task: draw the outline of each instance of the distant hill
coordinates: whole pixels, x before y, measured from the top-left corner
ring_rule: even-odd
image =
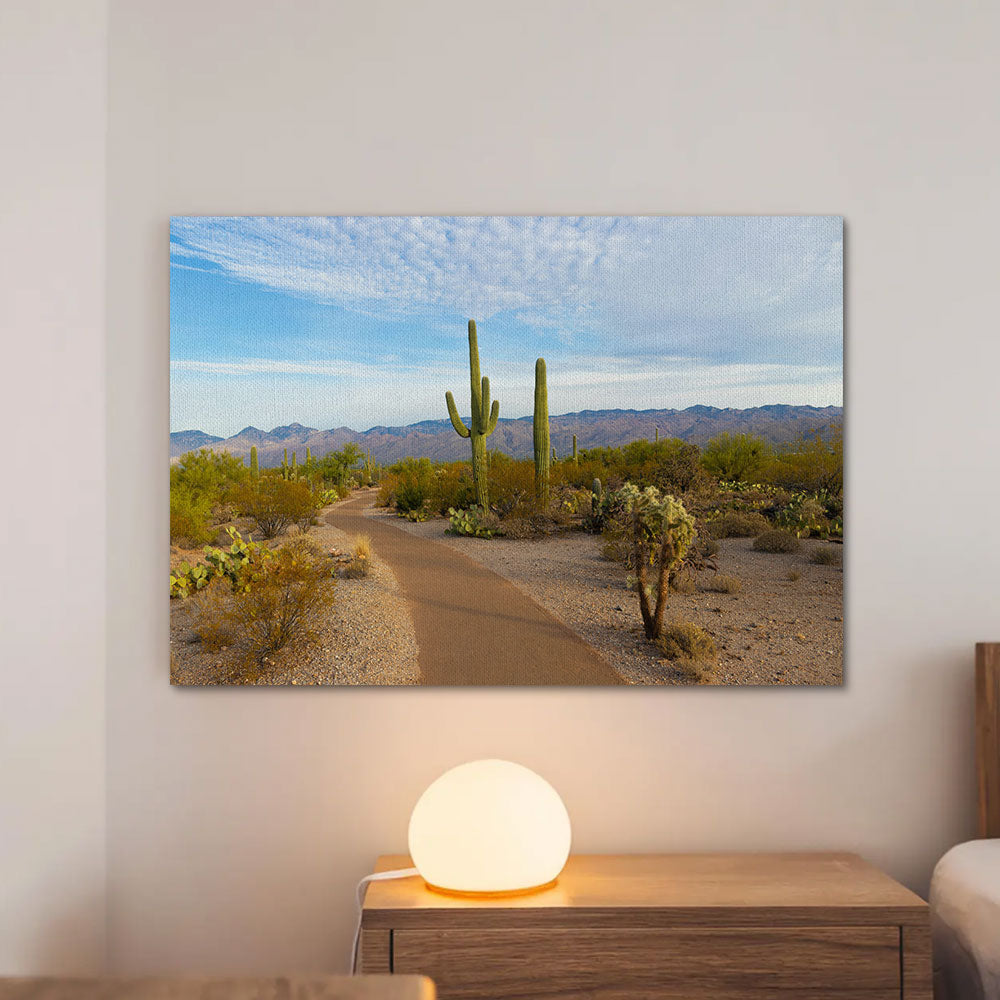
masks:
[[[683,410],[589,410],[550,417],[550,440],[560,458],[572,451],[572,435],[577,434],[579,448],[618,446],[640,438],[653,439],[657,428],[661,438],[675,437],[701,445],[721,432],[756,434],[777,445],[809,433],[824,432],[842,419],[842,407],[793,406],[778,404],[745,409],[693,406]],[[448,419],[424,421],[401,427],[374,427],[362,432],[345,427],[321,430],[295,423],[267,432],[251,426],[228,438],[220,438],[195,429],[171,433],[171,459],[202,446],[244,457],[256,446],[261,466],[280,465],[285,450],[295,451],[300,464],[308,446],[316,458],[351,441],[371,452],[373,461],[387,465],[407,456],[456,461],[468,457],[469,442],[456,434]],[[501,419],[487,445],[518,458],[532,456],[532,418],[528,416],[516,419]]]

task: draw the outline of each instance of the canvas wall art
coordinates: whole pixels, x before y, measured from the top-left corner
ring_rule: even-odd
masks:
[[[843,221],[837,217],[483,217],[174,217],[170,235],[170,680],[177,685],[839,685],[843,677]]]

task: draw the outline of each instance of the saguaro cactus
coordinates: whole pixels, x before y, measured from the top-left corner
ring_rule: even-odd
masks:
[[[288,461],[288,451],[287,446],[284,450],[282,465],[282,477],[285,481],[289,478]]]
[[[470,427],[466,427],[460,417],[451,391],[446,393],[446,403],[453,427],[460,436],[471,439],[473,477],[478,504],[485,509],[488,505],[488,487],[486,439],[495,429],[499,413],[499,402],[494,400],[491,407],[489,378],[481,377],[476,326],[475,321],[470,319],[468,325],[468,334],[470,365],[471,409]]]
[[[312,459],[311,448],[307,446],[306,451],[306,459],[305,466],[306,474],[309,475],[312,469]]]
[[[654,429],[655,431],[654,443],[658,443],[659,441],[659,429],[656,425]]]
[[[546,364],[544,358],[537,358],[535,372],[533,430],[534,461],[535,467],[535,488],[536,498],[541,506],[547,507],[549,498],[550,443],[547,392]]]
[[[250,471],[251,479],[256,480],[259,478],[259,463],[257,450],[256,446],[251,446],[250,453]]]
[[[574,464],[578,464],[578,457],[577,436],[575,433],[572,437],[572,460]]]
[[[291,460],[291,477],[293,480],[298,478],[298,469],[295,450],[294,452],[293,450]]]

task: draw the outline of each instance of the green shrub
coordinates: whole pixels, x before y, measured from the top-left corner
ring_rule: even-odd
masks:
[[[233,598],[225,619],[233,628],[244,654],[244,668],[252,675],[263,668],[268,657],[284,648],[313,641],[334,601],[335,587],[329,559],[321,554],[318,548],[305,538],[297,538],[276,550],[270,550],[270,555],[258,561],[251,561],[241,570],[238,589]]]
[[[495,535],[499,527],[499,522],[495,515],[474,504],[471,508],[461,510],[449,509],[448,513],[450,525],[446,532],[455,535],[489,539]]]
[[[742,582],[737,576],[717,573],[713,575],[705,586],[705,589],[711,592],[730,594],[736,594],[742,592]]]
[[[839,565],[842,561],[842,553],[838,548],[828,545],[824,545],[816,548],[811,554],[809,560],[812,564],[832,566],[833,565]]]
[[[769,482],[795,490],[809,491],[815,493],[823,491],[838,497],[843,493],[843,429],[840,423],[821,433],[805,436],[779,450],[768,463],[763,475]]]
[[[789,532],[780,530],[771,530],[763,533],[756,538],[753,545],[754,550],[767,553],[786,554],[798,552],[801,546],[797,537]]]
[[[185,547],[192,548],[214,541],[218,531],[211,524],[213,505],[210,496],[197,493],[185,486],[175,486],[172,481],[170,493],[170,519],[169,526],[171,543]]]
[[[770,447],[764,439],[753,435],[724,433],[712,439],[706,444],[701,454],[702,465],[708,472],[723,480],[732,480],[741,481],[751,479],[764,468],[770,456]]]
[[[709,633],[699,626],[689,622],[675,622],[666,626],[656,643],[664,657],[679,666],[696,665],[700,674],[710,670],[717,658],[717,650],[713,639]]]
[[[269,540],[282,533],[293,523],[301,524],[314,516],[318,506],[317,498],[306,483],[299,481],[287,481],[271,475],[258,480],[242,484],[233,492],[234,502],[240,514],[252,520],[264,537]]]
[[[762,514],[752,513],[726,513],[708,521],[706,525],[706,531],[713,539],[755,537],[768,530],[772,526]]]

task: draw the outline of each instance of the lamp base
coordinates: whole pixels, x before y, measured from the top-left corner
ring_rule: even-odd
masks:
[[[520,889],[492,891],[473,891],[452,889],[437,886],[425,880],[425,885],[429,890],[443,895],[460,898],[489,899],[505,898],[529,895],[547,890],[556,886],[558,879],[556,878],[540,885]]]

